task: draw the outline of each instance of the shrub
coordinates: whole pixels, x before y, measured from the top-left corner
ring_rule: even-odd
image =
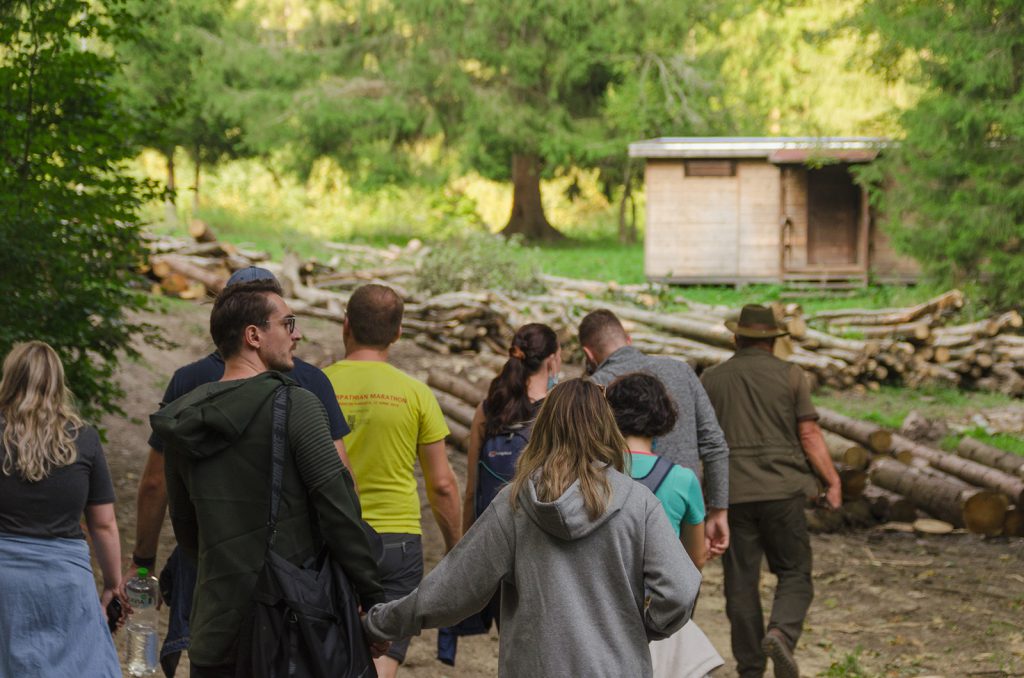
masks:
[[[430,295],[456,291],[487,290],[498,290],[507,292],[532,293],[545,291],[534,251],[523,246],[519,238],[510,238],[484,233],[472,233],[434,244],[422,262],[417,273],[417,287]]]

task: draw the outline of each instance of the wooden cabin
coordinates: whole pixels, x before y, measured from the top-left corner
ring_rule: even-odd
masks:
[[[835,286],[865,285],[869,280],[884,282],[913,282],[919,270],[915,262],[894,252],[887,236],[877,227],[864,190],[856,184],[850,171],[853,165],[872,162],[884,148],[885,140],[874,138],[744,138],[712,137],[708,138],[661,138],[633,143],[629,148],[630,157],[645,159],[646,207],[645,272],[649,280],[681,284],[819,283]]]

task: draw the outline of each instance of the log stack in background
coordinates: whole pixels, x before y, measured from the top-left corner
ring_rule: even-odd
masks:
[[[525,322],[543,322],[553,326],[566,348],[574,348],[575,331],[584,314],[598,308],[609,308],[627,324],[636,346],[649,354],[664,355],[689,362],[698,372],[731,357],[734,341],[724,322],[738,317],[739,310],[674,297],[676,311],[651,310],[669,296],[669,289],[655,285],[626,285],[543,276],[548,293],[520,297],[497,290],[427,295],[417,290],[416,271],[431,249],[414,239],[404,247],[377,248],[343,243],[324,243],[330,259],[304,261],[290,253],[275,263],[265,254],[216,241],[207,227],[197,230],[205,240],[199,243],[165,238],[149,240],[150,257],[139,269],[153,280],[153,292],[195,299],[219,292],[232,271],[254,264],[271,269],[280,280],[295,313],[340,321],[351,290],[368,282],[388,284],[406,299],[404,334],[424,347],[442,354],[470,352],[493,364],[505,356],[514,329]],[[938,383],[1024,396],[1024,320],[1016,310],[976,322],[954,324],[965,297],[954,289],[921,304],[903,309],[826,311],[805,318],[799,304],[770,304],[778,322],[791,333],[777,342],[776,354],[802,367],[812,384],[840,389],[877,390],[883,384],[911,386]],[[579,359],[576,351],[568,351],[566,359]]]

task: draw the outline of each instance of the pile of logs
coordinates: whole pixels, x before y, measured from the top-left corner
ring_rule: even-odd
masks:
[[[965,436],[955,454],[921,444],[865,421],[856,420],[820,407],[820,424],[825,431],[829,452],[835,462],[842,483],[843,505],[840,511],[808,510],[809,526],[817,532],[870,527],[884,523],[911,524],[930,532],[944,532],[959,528],[985,536],[1024,536],[1024,458]],[[465,453],[475,408],[485,398],[489,372],[481,370],[476,381],[437,368],[429,372],[428,383],[437,398],[451,432],[449,443]]]
[[[151,277],[154,292],[196,299],[221,290],[231,272],[254,263],[272,270],[280,280],[294,312],[341,322],[350,291],[367,281],[391,285],[406,301],[404,334],[422,346],[439,353],[473,353],[490,365],[504,358],[514,329],[525,322],[543,322],[555,328],[567,349],[573,349],[577,324],[588,311],[608,307],[625,322],[635,346],[648,353],[670,356],[690,363],[699,372],[732,356],[734,339],[724,322],[738,317],[738,309],[702,304],[676,297],[674,301],[685,310],[654,311],[668,290],[654,285],[627,285],[542,276],[548,293],[520,297],[495,290],[426,296],[417,289],[416,269],[431,250],[415,239],[404,247],[377,248],[343,243],[324,243],[331,256],[327,262],[306,261],[287,253],[280,262],[269,261],[268,255],[218,242],[204,224],[201,243],[162,238],[150,240],[150,258],[139,269]],[[800,304],[771,304],[778,321],[790,334],[777,342],[776,355],[803,367],[813,385],[875,391],[883,384],[915,386],[936,383],[997,391],[1016,396],[1024,396],[1024,335],[1018,333],[1024,322],[1016,310],[971,324],[948,324],[964,304],[963,293],[954,290],[907,309],[828,311],[804,318]],[[567,360],[579,359],[578,352],[567,350]]]
[[[913,441],[868,422],[850,418],[819,407],[820,425],[826,432],[826,443],[842,480],[844,505],[839,512],[814,511],[808,515],[812,529],[827,531],[868,526],[889,521],[907,523],[929,516],[948,524],[949,528],[963,528],[970,532],[990,536],[1024,536],[1024,458],[967,437],[963,438],[955,454]]]

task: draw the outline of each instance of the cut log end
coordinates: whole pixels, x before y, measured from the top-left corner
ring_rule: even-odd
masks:
[[[1005,495],[996,492],[986,491],[979,491],[965,501],[963,507],[963,514],[964,524],[970,532],[990,536],[997,536],[1003,532],[1009,503]]]

